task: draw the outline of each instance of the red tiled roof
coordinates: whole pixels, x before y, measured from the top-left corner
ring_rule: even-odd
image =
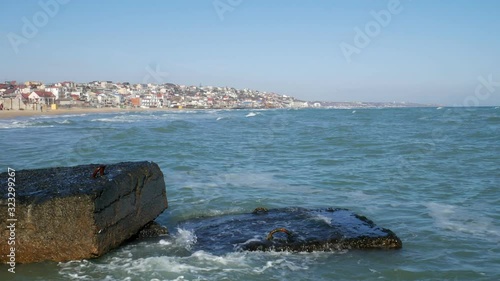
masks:
[[[34,91],[38,96],[42,97],[51,98],[56,96],[51,92],[43,91]]]

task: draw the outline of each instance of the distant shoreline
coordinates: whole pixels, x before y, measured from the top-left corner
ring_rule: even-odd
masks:
[[[75,107],[70,109],[58,109],[54,110],[50,109],[42,112],[41,111],[27,110],[0,110],[0,119],[6,119],[20,117],[52,116],[53,115],[76,114],[85,114],[106,113],[129,112],[136,112],[171,111],[194,110],[205,110],[207,109],[193,108],[185,108],[181,109],[175,108],[118,108],[114,107],[112,108],[108,107],[104,108],[94,108],[90,107],[86,108],[82,107]],[[430,106],[425,105],[423,106],[393,107],[394,108],[417,108],[426,107],[424,108],[432,107],[445,108],[451,106],[438,106],[440,105]],[[348,107],[344,108],[335,108],[338,109],[352,109],[354,110],[359,109],[363,109],[363,107],[353,107],[349,108]],[[499,106],[478,106],[480,107],[497,107]],[[323,109],[328,109],[327,107],[323,107]]]
[[[0,110],[0,119],[6,119],[20,117],[25,117],[48,116],[54,115],[75,114],[84,114],[105,113],[128,112],[133,112],[156,111],[166,111],[177,110],[179,109],[163,108],[128,108],[124,109],[120,108],[85,108],[77,107],[79,108],[64,109],[48,110],[44,111],[24,110]]]

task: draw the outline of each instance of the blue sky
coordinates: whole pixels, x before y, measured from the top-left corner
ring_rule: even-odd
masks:
[[[46,82],[106,80],[136,82],[170,82],[179,84],[227,86],[277,92],[308,100],[351,101],[405,101],[454,105],[500,105],[500,16],[500,1],[493,0],[473,1],[450,0],[434,1],[430,0],[316,1],[281,0],[188,0],[166,1],[27,0],[19,1],[2,1],[2,15],[0,19],[0,80],[41,80]]]

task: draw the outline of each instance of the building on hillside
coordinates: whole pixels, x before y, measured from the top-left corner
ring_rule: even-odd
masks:
[[[28,97],[30,103],[35,104],[41,104],[49,106],[54,103],[56,99],[55,96],[52,92],[44,91],[33,91]]]
[[[26,81],[24,84],[27,86],[35,88],[40,86],[44,84],[43,83],[38,81]]]
[[[131,106],[136,107],[140,107],[141,105],[141,98],[139,97],[132,97],[129,99],[130,101]]]
[[[54,95],[56,100],[60,98],[60,88],[62,87],[58,86],[52,85],[47,87],[46,86],[45,91],[50,92]]]

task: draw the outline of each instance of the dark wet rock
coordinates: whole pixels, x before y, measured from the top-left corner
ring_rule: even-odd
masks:
[[[138,232],[136,237],[134,237],[138,239],[149,238],[153,238],[167,235],[168,233],[168,229],[154,221],[152,221],[146,225]]]
[[[217,217],[195,219],[181,223],[180,227],[194,231],[197,238],[196,248],[215,253],[243,250],[250,251],[288,251],[295,252],[332,251],[348,249],[402,249],[402,241],[390,230],[377,226],[370,220],[345,209],[327,209],[313,210],[301,208],[285,208],[283,209],[259,209],[255,212],[249,214],[229,215]],[[275,234],[271,233],[275,229]]]
[[[16,171],[15,242],[16,262],[23,263],[37,262],[46,260],[59,261],[99,257],[133,236],[148,223],[152,221],[167,208],[166,192],[163,174],[156,163],[149,162],[124,162],[105,166],[104,171],[93,172],[102,165],[94,164],[78,166]],[[0,221],[7,222],[7,193],[3,192],[0,198],[0,209],[5,211],[0,212]],[[5,243],[0,243],[0,261],[5,262],[11,247]],[[7,186],[7,174],[3,172],[0,176],[0,186]],[[8,229],[3,228],[0,232],[2,238],[10,234]]]

